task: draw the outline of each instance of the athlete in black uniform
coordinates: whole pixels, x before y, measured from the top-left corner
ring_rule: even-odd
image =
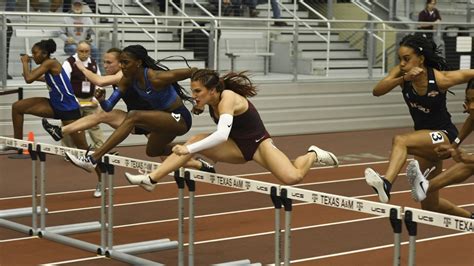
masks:
[[[256,95],[256,90],[249,79],[243,74],[230,73],[221,78],[215,70],[202,69],[193,74],[191,78],[191,88],[198,110],[203,110],[207,103],[211,116],[217,124],[217,130],[211,134],[201,134],[193,137],[183,145],[177,145],[173,147],[173,154],[168,157],[158,169],[149,175],[133,175],[126,173],[128,181],[132,184],[140,185],[145,189],[149,191],[153,190],[157,181],[169,173],[185,164],[194,153],[200,153],[213,160],[237,164],[252,160],[269,170],[282,182],[286,184],[295,184],[301,181],[315,161],[328,166],[338,166],[338,161],[335,155],[312,145],[305,154],[298,157],[292,163],[285,154],[275,147],[257,111],[247,98]]]
[[[474,155],[466,153],[464,150],[459,148],[460,143],[474,130],[474,79],[471,79],[466,89],[466,94],[464,106],[465,110],[469,115],[466,119],[458,136],[458,139],[449,145],[447,144],[440,145],[436,150],[439,157],[443,158],[451,156],[457,163],[435,177],[429,180],[428,181],[419,168],[419,163],[415,160],[411,161],[407,168],[407,175],[411,188],[412,197],[419,202],[424,200],[428,194],[439,191],[441,189],[447,186],[460,183],[466,180],[474,174]],[[470,213],[468,210],[464,210],[464,214],[460,216],[474,218],[474,213]]]
[[[415,132],[394,136],[390,162],[385,177],[383,177],[370,168],[366,168],[365,175],[367,183],[375,189],[379,196],[381,202],[389,202],[391,186],[407,159],[407,154],[413,154],[423,170],[435,168],[431,176],[439,174],[442,169],[442,161],[437,155],[434,149],[441,144],[448,144],[456,140],[458,133],[450,118],[446,105],[446,93],[450,87],[467,82],[474,77],[474,70],[446,71],[448,67],[444,58],[440,56],[435,43],[421,36],[410,35],[403,37],[398,51],[400,64],[393,68],[387,76],[377,84],[373,90],[374,96],[380,96],[389,92],[397,86],[401,86],[404,98],[414,122]],[[462,209],[443,199],[436,192],[430,194],[422,203],[422,207],[425,209],[458,215],[462,214]]]

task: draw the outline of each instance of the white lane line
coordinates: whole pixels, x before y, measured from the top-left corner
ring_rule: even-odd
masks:
[[[98,256],[91,257],[87,257],[75,259],[65,261],[51,262],[53,263],[39,264],[42,265],[47,266],[58,265],[70,263],[74,263],[78,262],[87,261],[98,259],[106,259],[106,257],[105,256],[101,256],[97,255]]]
[[[173,197],[175,198],[170,198],[154,200],[140,201],[126,203],[114,204],[114,207],[130,206],[134,205],[151,203],[162,202],[177,200],[179,198]],[[50,211],[47,213],[51,214],[64,213],[78,211],[98,209],[102,206],[92,206],[90,207],[85,207],[81,208],[58,210],[54,211]],[[226,195],[244,193],[249,193],[249,191],[244,191],[238,190],[240,191],[233,191],[217,193],[213,193],[201,195],[196,195],[195,198],[200,198]],[[331,183],[333,181],[324,181],[322,182],[317,182],[311,183],[301,184],[302,187],[307,186],[314,185]],[[447,188],[460,187],[465,186],[474,185],[474,183],[463,183],[459,184],[453,185],[447,187]],[[404,190],[400,191],[396,191],[390,193],[392,194],[399,194],[404,193],[411,192],[411,190]],[[359,197],[365,197],[376,196],[376,194],[371,194],[365,195]],[[186,196],[183,198],[187,199],[190,197]],[[355,196],[356,199],[360,196]],[[357,178],[353,180],[360,179],[361,178]]]
[[[394,247],[393,243],[388,245],[385,245],[355,250],[348,251],[344,252],[336,253],[308,258],[304,258],[290,261],[290,263],[294,263],[311,261],[341,256],[359,253],[365,252],[382,249]],[[458,232],[460,233],[456,233],[445,235],[440,236],[421,239],[417,239],[416,242],[418,243],[431,241],[460,236],[471,234],[472,233],[466,232]],[[410,243],[406,240],[405,242],[401,242],[401,245],[406,245]]]
[[[67,191],[61,192],[46,193],[46,196],[61,195],[65,194],[84,193],[88,193],[93,191],[96,189],[86,189],[84,190]],[[376,162],[359,163],[340,165],[339,168],[356,166],[360,166],[372,164],[379,164],[388,163],[388,161],[374,161]],[[245,174],[233,175],[239,177],[254,176],[271,174],[271,173],[267,171],[268,172],[261,172]],[[27,198],[31,198],[31,195],[25,195],[21,196],[17,196],[7,197],[0,198],[0,201],[5,200],[20,199]],[[113,188],[115,189],[124,189],[137,187],[134,185],[126,185],[124,186],[117,186]],[[160,185],[158,186],[163,185],[175,184],[175,182],[173,181],[170,181],[166,182],[161,182],[157,184]],[[331,168],[333,167],[313,167],[309,170],[314,170]]]

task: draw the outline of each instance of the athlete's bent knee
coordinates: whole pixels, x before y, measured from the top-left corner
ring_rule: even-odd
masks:
[[[393,138],[392,143],[395,146],[401,145],[402,146],[406,146],[406,136],[402,135],[397,135]]]

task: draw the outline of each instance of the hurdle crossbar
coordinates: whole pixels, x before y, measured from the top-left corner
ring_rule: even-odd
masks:
[[[37,206],[37,187],[36,164],[37,158],[35,149],[34,142],[5,137],[0,137],[0,144],[10,147],[18,149],[29,150],[32,163],[32,175],[31,179],[32,185],[32,206],[30,207],[4,210],[0,211],[0,226],[2,226],[19,232],[31,235],[35,235],[37,232],[37,221],[38,213],[41,212],[41,208]],[[27,226],[22,224],[6,220],[7,218],[11,218],[25,216],[29,216],[30,214],[32,218],[32,222],[31,226]],[[45,212],[48,210],[44,209],[43,211]]]
[[[148,161],[113,155],[106,155],[102,158],[105,165],[110,166],[105,168],[107,168],[108,197],[107,218],[107,241],[106,256],[120,260],[131,264],[144,263],[144,259],[129,254],[135,254],[149,252],[158,251],[176,248],[180,245],[177,241],[171,241],[168,239],[163,239],[131,243],[114,247],[113,242],[113,197],[114,189],[113,180],[114,172],[114,166],[117,166],[150,172],[156,169],[161,164]],[[181,192],[181,197],[185,197],[184,196]],[[155,264],[160,265],[157,261]],[[180,240],[185,239],[181,237]]]
[[[416,208],[404,207],[405,216],[405,223],[409,233],[409,252],[408,265],[411,266],[415,265],[416,251],[416,246],[417,224],[419,223],[437,227],[455,230],[470,233],[474,233],[474,221],[473,219],[456,216],[434,212],[425,210],[415,209]]]

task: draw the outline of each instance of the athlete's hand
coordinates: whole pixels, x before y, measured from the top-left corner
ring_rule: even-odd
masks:
[[[76,61],[75,64],[81,72],[82,71],[85,69],[86,69],[84,65],[81,61]]]
[[[94,97],[100,102],[104,101],[105,99],[106,93],[105,89],[101,88],[102,87],[97,87],[95,90],[95,92]]]
[[[404,75],[404,80],[407,81],[411,81],[415,79],[425,71],[422,68],[418,67],[414,67]]]
[[[28,62],[32,59],[31,58],[29,55],[25,54],[21,56],[21,62],[24,63],[30,63]]]
[[[191,111],[193,114],[197,115],[201,114],[204,110],[204,108],[199,107],[195,105],[195,107],[194,105]]]
[[[443,144],[441,145],[440,145],[435,148],[435,152],[437,153],[438,157],[442,159],[446,159],[452,156],[452,150],[455,149],[452,145],[447,144]]]
[[[173,153],[174,153],[181,156],[181,155],[185,155],[189,154],[189,151],[186,146],[182,145],[175,145],[172,149]]]

